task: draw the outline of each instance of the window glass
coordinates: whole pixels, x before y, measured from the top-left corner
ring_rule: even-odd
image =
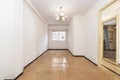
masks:
[[[53,41],[58,40],[58,32],[52,32],[52,40],[55,40]]]
[[[65,41],[65,32],[59,32],[59,40],[61,41]]]
[[[55,41],[65,41],[66,37],[66,35],[65,31],[53,31],[52,34],[52,40]]]

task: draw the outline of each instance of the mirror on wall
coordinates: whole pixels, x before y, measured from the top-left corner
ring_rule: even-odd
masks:
[[[113,62],[116,62],[116,18],[109,20],[104,22],[103,25],[103,34],[104,32],[103,36],[104,34],[103,48],[103,58]]]

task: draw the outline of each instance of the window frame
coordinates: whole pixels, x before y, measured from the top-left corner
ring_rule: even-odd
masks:
[[[52,39],[51,37],[52,41],[66,41],[66,30],[53,30],[52,33]],[[57,40],[53,40],[53,32],[58,32],[58,39]],[[60,32],[64,32],[65,33],[64,36],[64,40],[61,40],[60,37]]]

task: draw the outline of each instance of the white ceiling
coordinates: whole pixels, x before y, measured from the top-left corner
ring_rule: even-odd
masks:
[[[48,23],[49,24],[69,24],[70,20],[71,20],[73,15],[78,15],[83,14],[97,1],[99,0],[31,0],[31,1],[33,4],[45,19]],[[66,16],[67,14],[68,18],[68,19],[64,21],[57,21],[55,18],[55,14],[59,12],[59,7],[61,6],[64,8],[62,9]]]

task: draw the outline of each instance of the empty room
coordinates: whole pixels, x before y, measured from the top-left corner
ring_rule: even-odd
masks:
[[[120,0],[1,0],[0,3],[0,61],[0,80],[120,80],[120,22]]]

